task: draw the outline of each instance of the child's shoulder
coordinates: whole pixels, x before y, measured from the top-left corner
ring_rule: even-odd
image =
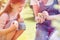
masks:
[[[0,16],[3,18],[8,18],[9,17],[7,13],[4,13]]]
[[[8,16],[8,14],[7,13],[3,13],[2,16]]]

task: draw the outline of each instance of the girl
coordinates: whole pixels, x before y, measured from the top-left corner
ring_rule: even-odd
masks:
[[[16,1],[16,0],[11,0],[9,6],[7,7],[8,9],[6,9],[3,13],[7,13],[9,18],[9,22],[7,22],[7,25],[4,27],[4,29],[0,30],[1,34],[3,35],[2,38],[4,40],[6,39],[6,40],[16,40],[18,36],[21,35],[22,33],[25,30],[25,25],[23,20],[19,13],[22,11],[22,9],[25,3],[25,0],[18,0]],[[17,22],[17,21],[19,21]],[[17,26],[15,27],[15,26]],[[9,10],[8,9],[9,9]],[[18,25],[19,25],[19,26]],[[3,31],[2,30],[3,30]],[[3,34],[4,34],[4,35]]]

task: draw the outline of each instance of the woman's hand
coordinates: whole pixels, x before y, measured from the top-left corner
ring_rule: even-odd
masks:
[[[48,20],[49,20],[49,15],[47,11],[43,11],[42,13],[45,19]]]
[[[42,13],[38,13],[38,15],[39,16],[35,17],[35,21],[38,23],[43,23],[45,20],[44,15]]]

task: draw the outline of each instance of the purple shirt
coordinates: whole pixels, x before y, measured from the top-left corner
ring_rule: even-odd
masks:
[[[58,4],[58,1],[56,0],[54,0],[53,4],[48,6],[46,6],[42,3],[40,3],[41,12],[45,10],[46,11],[48,11],[49,15],[55,15],[59,14],[59,11],[53,7],[55,4]],[[53,29],[51,25],[51,20],[46,20],[46,21],[41,24],[42,23],[38,23],[37,26],[37,28],[39,28],[43,30],[46,30]],[[41,28],[41,26],[42,26],[42,27]]]

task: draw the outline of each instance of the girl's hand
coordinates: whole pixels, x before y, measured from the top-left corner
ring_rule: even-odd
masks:
[[[18,29],[18,22],[16,21],[12,21],[11,26],[13,25],[17,28],[15,29]]]

